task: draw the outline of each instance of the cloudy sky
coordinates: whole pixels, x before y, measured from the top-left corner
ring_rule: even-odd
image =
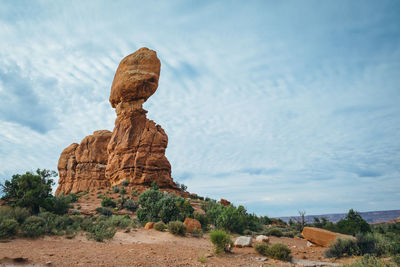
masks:
[[[56,170],[59,155],[64,148],[99,129],[112,130],[116,116],[108,101],[113,76],[120,60],[125,56],[144,46],[156,50],[162,63],[159,89],[145,104],[149,118],[162,125],[169,137],[167,156],[171,163],[174,180],[188,185],[189,191],[218,199],[222,197],[246,206],[249,211],[268,216],[296,215],[298,210],[305,210],[309,214],[345,212],[352,207],[361,211],[400,209],[400,1],[191,1],[0,1],[0,179],[9,179],[12,174],[40,168]]]

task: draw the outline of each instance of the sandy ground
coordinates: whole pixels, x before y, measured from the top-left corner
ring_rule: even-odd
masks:
[[[63,237],[45,237],[34,240],[18,238],[0,244],[0,266],[122,266],[251,266],[293,266],[297,265],[269,259],[265,260],[251,248],[234,248],[232,253],[216,256],[212,254],[213,248],[206,234],[203,238],[185,237],[176,237],[167,232],[159,232],[153,229],[148,231],[142,229],[134,229],[129,233],[117,232],[112,240],[101,243],[87,240],[84,234],[77,235],[74,239],[67,239]],[[271,237],[271,243],[284,243],[290,247],[294,258],[330,262],[335,261],[323,257],[324,248],[316,247],[307,247],[305,240],[301,239],[281,238]],[[206,264],[199,261],[203,255],[206,259]],[[343,259],[339,262],[349,262],[355,259]]]

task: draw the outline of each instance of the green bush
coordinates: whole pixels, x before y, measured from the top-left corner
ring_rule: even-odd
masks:
[[[102,207],[112,207],[112,208],[116,207],[116,203],[110,198],[106,197],[107,198],[104,198],[101,202]]]
[[[70,203],[70,198],[68,197],[66,197],[62,194],[54,197],[50,197],[46,199],[46,204],[44,205],[45,209],[53,213],[61,215],[66,214],[71,206]]]
[[[200,223],[203,231],[207,231],[208,230],[208,226],[209,222],[207,216],[204,214],[198,213],[196,212],[192,215],[194,215],[194,219],[198,220]]]
[[[337,232],[350,235],[354,235],[357,233],[362,233],[371,232],[371,228],[367,222],[362,218],[360,214],[352,209],[350,209],[346,217],[335,224],[335,229],[332,230]]]
[[[124,187],[129,185],[129,181],[128,180],[124,180],[122,183],[122,187],[123,185]]]
[[[119,193],[120,192],[120,188],[116,186],[113,186],[112,189],[114,193]]]
[[[285,261],[291,261],[292,257],[291,255],[291,251],[286,245],[279,243],[275,243],[267,248],[267,256],[274,259]]]
[[[186,230],[186,226],[180,221],[172,221],[168,223],[168,228],[169,232],[175,235],[184,236],[185,236]]]
[[[163,197],[163,193],[157,190],[153,189],[146,191],[139,195],[139,201],[140,207],[137,211],[136,213],[139,220],[139,221],[144,222],[159,221],[160,219],[159,215],[160,211],[160,206],[161,205],[157,204]]]
[[[257,243],[254,247],[256,251],[260,254],[264,256],[267,256],[268,248],[269,248],[268,244],[264,242],[259,242],[261,243]]]
[[[51,197],[52,186],[55,182],[50,178],[56,176],[56,172],[47,170],[43,170],[37,169],[36,173],[28,172],[22,175],[18,174],[13,175],[11,180],[6,180],[4,184],[0,184],[2,188],[3,194],[2,199],[6,201],[7,204],[14,204],[20,207],[25,207],[29,209],[32,213],[37,214],[39,211],[40,207],[44,207],[47,198]]]
[[[101,223],[94,224],[91,228],[90,231],[87,236],[89,239],[93,239],[99,242],[101,242],[105,239],[112,239],[114,236],[116,232],[115,228],[114,227],[110,226],[103,222],[99,222]]]
[[[132,190],[131,195],[133,197],[137,196],[138,195],[138,191],[136,190]]]
[[[377,258],[368,254],[357,260],[355,262],[351,264],[346,264],[342,266],[345,267],[395,267],[389,263],[384,263],[386,262],[381,261]]]
[[[120,193],[122,196],[126,194],[126,190],[123,186],[120,191]]]
[[[43,218],[36,216],[29,216],[21,226],[22,234],[25,236],[33,238],[39,237],[45,233],[45,221]]]
[[[224,229],[241,234],[247,227],[246,216],[246,211],[244,207],[240,206],[237,208],[232,205],[231,205],[226,208],[223,209],[223,210],[219,215],[217,219],[217,226]]]
[[[210,239],[214,246],[216,254],[218,254],[224,251],[227,252],[231,251],[232,247],[233,247],[233,243],[229,234],[228,234],[223,230],[214,230],[210,232]]]
[[[24,222],[26,218],[27,218],[31,215],[30,214],[29,210],[25,208],[5,206],[0,208],[0,221],[4,219],[14,219],[20,224]]]
[[[135,212],[139,207],[139,202],[137,200],[129,199],[128,200],[127,199],[123,205],[124,208],[130,211]]]
[[[281,229],[277,228],[271,228],[265,232],[265,235],[270,236],[282,237],[283,235],[283,233]]]
[[[361,254],[360,248],[358,246],[356,241],[352,239],[344,239],[338,238],[334,243],[329,246],[328,250],[325,251],[325,256],[329,258],[340,258],[344,256],[348,256],[359,255]]]
[[[166,229],[166,225],[162,222],[161,221],[154,224],[154,229],[158,231],[164,231]]]
[[[400,266],[400,254],[396,254],[398,255],[392,256],[391,261],[395,263],[396,265]]]
[[[17,232],[18,228],[18,222],[14,219],[5,219],[0,221],[0,239],[14,236]]]
[[[198,229],[196,228],[192,230],[191,235],[192,236],[198,238],[202,237],[203,236],[203,232],[202,229]]]
[[[73,203],[77,202],[79,197],[77,194],[73,193],[70,194],[66,197],[68,197],[70,202]]]
[[[102,215],[107,216],[111,216],[113,213],[113,209],[108,207],[98,207],[97,209],[96,207],[96,212]]]
[[[123,216],[116,215],[112,215],[107,221],[107,223],[109,226],[121,228],[127,228],[129,225],[130,227],[131,222],[130,218],[127,216],[121,217]]]

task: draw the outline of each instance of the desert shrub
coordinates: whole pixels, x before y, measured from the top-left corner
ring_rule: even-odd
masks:
[[[360,214],[352,209],[351,208],[345,218],[336,223],[334,231],[345,234],[354,235],[357,233],[362,233],[371,232],[371,229],[368,223],[362,218]]]
[[[205,214],[197,213],[197,212],[192,215],[194,215],[194,219],[197,219],[200,223],[203,231],[207,231],[208,229],[208,224],[209,224],[207,216]]]
[[[330,245],[328,249],[325,252],[325,256],[329,258],[340,258],[344,256],[347,256],[360,255],[361,253],[356,241],[352,239],[344,239],[338,238],[334,243]]]
[[[56,214],[62,215],[67,213],[70,207],[71,207],[70,202],[70,198],[65,196],[62,194],[54,197],[50,197],[46,199],[46,203],[44,206],[46,210]]]
[[[214,246],[216,254],[217,253],[218,254],[224,251],[227,252],[228,252],[232,249],[233,245],[233,243],[229,234],[228,234],[223,230],[214,230],[210,232],[210,239]]]
[[[128,227],[131,223],[131,221],[129,217],[125,216],[124,217],[117,215],[112,215],[107,221],[108,225],[113,227],[124,228]]]
[[[79,198],[79,196],[77,194],[73,193],[72,193],[68,195],[68,197],[71,203],[77,202]]]
[[[116,207],[116,203],[110,198],[106,197],[107,198],[104,198],[101,202],[102,207],[112,207],[112,208]]]
[[[120,192],[120,188],[116,186],[114,186],[113,185],[112,190],[114,193],[119,193]]]
[[[96,212],[102,215],[107,216],[111,216],[113,213],[113,209],[108,207],[98,207],[97,209],[96,207]]]
[[[106,195],[104,194],[101,194],[97,195],[98,200],[99,199],[103,199],[106,198]]]
[[[22,225],[21,227],[22,233],[23,235],[28,237],[35,238],[40,236],[44,234],[45,230],[45,221],[43,218],[36,216],[29,216]]]
[[[291,255],[291,251],[286,245],[279,243],[275,243],[267,248],[267,256],[270,257],[274,259],[285,261],[291,261],[292,256]]]
[[[128,180],[125,180],[122,182],[122,186],[128,186],[129,185],[129,181]]]
[[[194,209],[193,208],[190,204],[190,201],[185,199],[181,197],[175,197],[175,205],[179,212],[179,217],[178,219],[183,221],[184,219],[188,217],[192,218],[193,216]],[[173,194],[172,196],[174,196]]]
[[[132,190],[131,192],[131,196],[134,197],[138,195],[138,191],[136,190]]]
[[[139,220],[139,221],[144,222],[155,221],[159,221],[160,219],[159,217],[160,207],[157,203],[163,198],[163,194],[160,191],[153,189],[146,191],[139,195],[139,201],[140,207],[137,211],[137,216]]]
[[[25,208],[5,206],[0,208],[0,221],[4,219],[14,219],[20,224],[24,222],[26,218],[27,218],[31,215],[30,214],[29,210]]]
[[[198,238],[202,237],[203,236],[203,232],[202,229],[198,229],[196,228],[192,230],[191,235],[192,236]]]
[[[17,232],[18,228],[18,222],[14,219],[5,219],[0,221],[0,239],[14,236]]]
[[[377,258],[368,254],[366,255],[365,255],[360,259],[356,260],[355,262],[351,264],[346,264],[342,266],[344,267],[395,267],[389,263],[384,263],[386,262],[381,261]]]
[[[120,191],[120,193],[122,196],[126,194],[126,190],[123,186]]]
[[[172,221],[168,223],[168,228],[169,232],[175,235],[184,236],[185,236],[186,230],[186,226],[180,221]]]
[[[267,256],[267,253],[269,246],[267,243],[263,242],[255,244],[254,248],[258,253],[262,255]]]
[[[283,236],[286,237],[293,238],[300,232],[294,231],[285,231],[287,232],[283,232]]]
[[[395,263],[396,265],[400,266],[400,254],[398,254],[396,255],[392,257],[391,256],[391,261]]]
[[[105,239],[111,239],[115,235],[116,231],[114,227],[110,226],[103,222],[99,222],[101,223],[94,224],[91,228],[90,231],[87,236],[88,239],[93,239],[99,242],[101,242]]]
[[[59,228],[56,221],[57,215],[50,212],[42,212],[36,215],[42,219],[43,219],[44,224],[43,225],[44,230],[43,233],[46,234],[56,234],[59,229]]]
[[[268,216],[261,216],[260,219],[260,223],[266,225],[268,225],[272,223],[272,222]]]
[[[139,206],[139,202],[135,200],[131,199],[129,199],[125,201],[123,205],[124,208],[130,211],[134,211],[133,212],[137,210]]]
[[[271,228],[265,232],[265,235],[270,236],[282,237],[283,235],[283,233],[281,229],[277,228]]]
[[[253,232],[251,230],[247,229],[243,231],[243,234],[247,236],[252,236],[253,234]]]
[[[224,229],[241,234],[245,230],[247,225],[246,222],[246,211],[244,207],[240,206],[237,208],[232,205],[228,207],[223,209],[223,210],[219,215],[217,219],[217,226]]]
[[[154,224],[154,229],[160,231],[164,231],[166,229],[166,225],[162,222],[161,221]]]

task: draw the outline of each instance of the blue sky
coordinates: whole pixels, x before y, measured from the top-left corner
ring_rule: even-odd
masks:
[[[125,56],[144,46],[156,50],[162,63],[159,89],[145,104],[149,118],[162,125],[169,137],[167,156],[171,163],[174,180],[188,185],[189,191],[218,199],[222,197],[246,206],[249,211],[268,216],[296,215],[298,210],[305,210],[309,214],[345,212],[351,208],[361,211],[399,209],[400,195],[400,2],[396,1],[246,1],[203,1],[0,1],[0,177],[9,179],[12,174],[39,168],[56,169],[59,155],[65,147],[100,129],[112,130],[116,116],[108,101],[113,76],[120,60]]]

